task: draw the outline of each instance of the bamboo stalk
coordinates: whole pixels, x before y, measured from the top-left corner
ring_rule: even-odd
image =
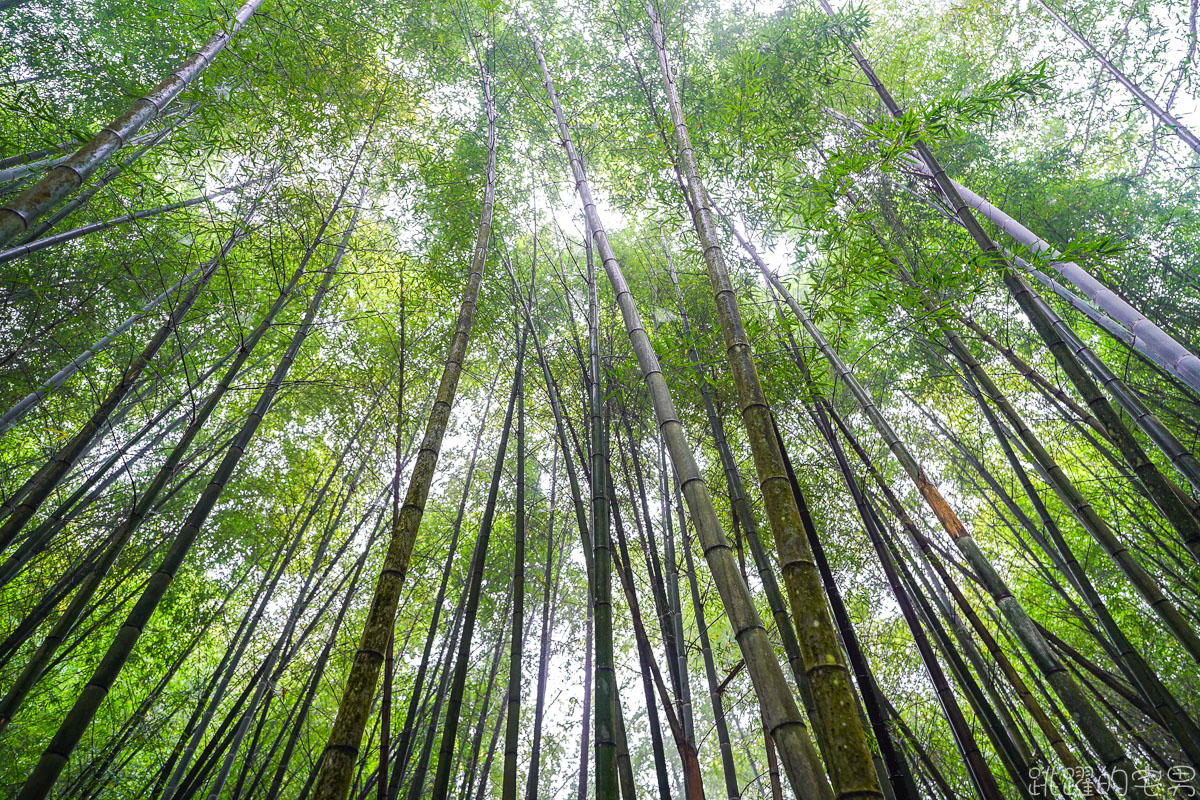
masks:
[[[745,656],[759,700],[793,789],[803,796],[829,798],[832,793],[814,758],[806,727],[777,662],[748,589],[739,572],[735,556],[722,531],[710,495],[687,442],[657,358],[596,209],[584,167],[577,154],[536,34],[530,34],[547,94],[551,100],[563,146],[567,154],[583,209],[621,313],[678,477],[707,560],[718,587],[735,636]]]

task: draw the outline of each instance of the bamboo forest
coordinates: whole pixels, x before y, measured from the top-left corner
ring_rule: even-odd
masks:
[[[1187,0],[0,0],[0,798],[84,800],[1150,800],[1200,796],[1200,5]]]

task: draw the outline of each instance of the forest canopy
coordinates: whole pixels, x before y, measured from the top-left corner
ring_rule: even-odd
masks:
[[[1200,794],[1200,124],[1196,0],[1036,0],[650,0],[646,3],[581,0],[243,0],[0,0],[0,795],[25,800],[385,800],[886,799],[1185,798]]]

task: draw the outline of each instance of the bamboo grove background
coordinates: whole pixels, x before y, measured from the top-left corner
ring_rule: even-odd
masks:
[[[1200,792],[1200,428],[1197,8],[1194,2],[803,2],[553,3],[251,0],[239,7],[200,0],[0,0],[0,793],[9,798],[198,798],[881,798],[1190,797]]]

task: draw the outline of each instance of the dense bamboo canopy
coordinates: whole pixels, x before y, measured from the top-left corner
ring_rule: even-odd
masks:
[[[0,796],[31,800],[386,800],[883,799],[1200,797],[1200,64],[1195,0],[871,0],[834,7],[829,0],[511,1],[119,0],[0,0]]]

